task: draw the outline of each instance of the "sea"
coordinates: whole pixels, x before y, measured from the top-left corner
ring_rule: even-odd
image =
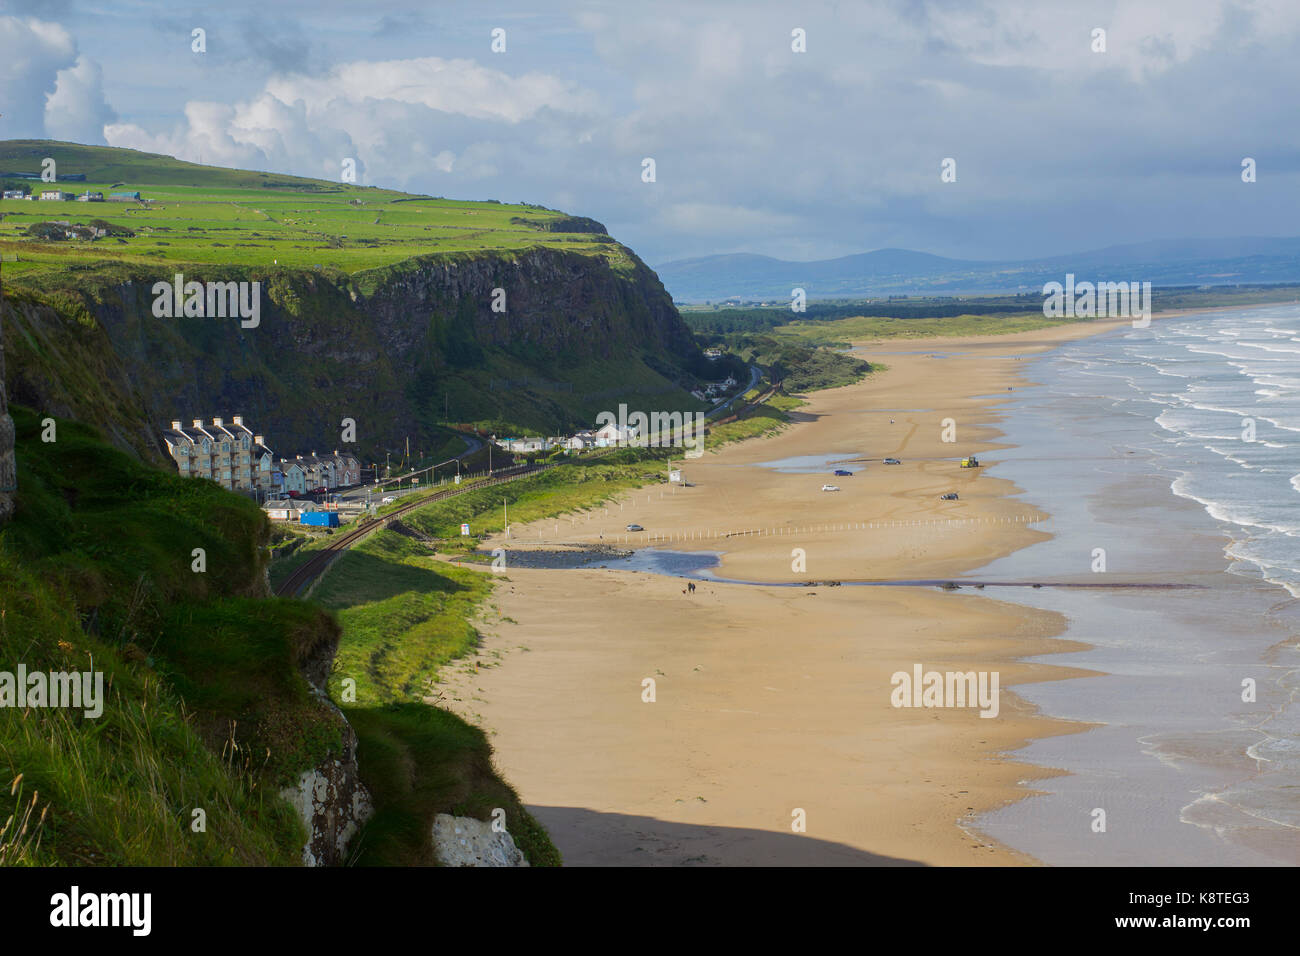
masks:
[[[1034,659],[1093,671],[1083,678],[1017,685],[1013,690],[1047,715],[1084,723],[1086,729],[1038,740],[1012,754],[1021,761],[1066,773],[1026,782],[1036,794],[978,818],[972,828],[1051,865],[1296,865],[1300,858],[1300,303],[1157,319],[1146,328],[1124,328],[1065,345],[1025,362],[1031,385],[1000,396],[998,427],[1013,446],[986,455],[990,473],[1016,482],[1022,500],[1053,515],[1042,527],[1054,536],[976,570],[972,576],[1113,580],[1199,584],[1195,591],[1042,589],[998,598],[1061,612],[1069,622],[1064,637],[1084,642],[1088,649]]]

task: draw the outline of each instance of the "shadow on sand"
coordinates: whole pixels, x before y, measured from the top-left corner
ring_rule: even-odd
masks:
[[[545,826],[569,866],[924,866],[914,861],[874,854],[802,834],[670,822],[647,817],[605,813],[579,808],[529,805],[527,809]]]

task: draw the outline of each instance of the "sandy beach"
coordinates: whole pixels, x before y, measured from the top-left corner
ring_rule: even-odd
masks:
[[[1047,772],[1004,756],[1030,739],[1069,733],[1085,726],[1043,717],[1010,692],[1016,683],[1087,677],[1089,672],[1016,660],[1078,647],[1059,639],[1065,620],[1055,613],[1011,605],[986,592],[919,587],[767,587],[709,582],[688,594],[674,577],[596,568],[577,570],[509,569],[498,585],[477,668],[452,668],[443,676],[454,707],[491,733],[498,766],[548,829],[569,865],[922,864],[1022,865],[1037,862],[963,828],[962,821],[1025,796]],[[629,521],[672,540],[657,547],[724,551],[717,576],[761,583],[958,576],[1038,539],[1011,482],[958,466],[963,455],[997,459],[1000,397],[1025,384],[1023,358],[1118,324],[1100,322],[1004,336],[858,343],[865,358],[888,365],[857,384],[811,394],[781,434],[712,449],[682,465],[689,488],[655,487],[628,494],[604,511],[511,528],[511,537],[487,544],[512,548],[618,539]],[[894,707],[891,674],[927,670],[998,673],[1001,709],[991,720],[970,707]],[[761,464],[805,456],[839,456],[863,466],[851,477],[785,472]],[[646,679],[654,680],[654,702],[644,700]]]

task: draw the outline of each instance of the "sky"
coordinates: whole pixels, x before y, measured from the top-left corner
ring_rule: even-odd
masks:
[[[48,138],[148,150],[212,164],[339,180],[345,158],[356,161],[357,182],[456,198],[532,202],[597,219],[652,265],[678,258],[744,252],[806,261],[896,246],[971,260],[1057,255],[1145,239],[1300,235],[1299,0],[1039,0],[840,2],[661,0],[654,2],[301,2],[188,4],[183,0],[0,0],[0,139]],[[1254,159],[1255,182],[1243,182],[1242,162]],[[194,30],[204,30],[205,52],[195,52]],[[654,159],[654,182],[644,181],[645,159]]]

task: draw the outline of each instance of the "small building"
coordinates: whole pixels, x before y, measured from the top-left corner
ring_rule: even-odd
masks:
[[[109,201],[120,202],[141,201],[141,194],[137,191],[132,191],[128,192],[114,192],[108,197]]]
[[[280,459],[280,470],[283,476],[282,484],[284,492],[296,492],[301,493],[305,492],[307,487],[306,470],[302,463],[299,459]]]
[[[360,484],[360,461],[352,455],[342,454],[336,449],[334,453],[335,464],[334,469],[334,475],[337,487],[349,487]]]
[[[637,430],[629,427],[620,427],[615,423],[611,422],[594,431],[593,435],[597,446],[602,447],[625,444],[633,440],[637,435]]]
[[[562,440],[558,438],[554,439],[538,437],[531,438],[505,438],[495,440],[495,444],[507,451],[519,454],[549,450]]]
[[[70,201],[75,198],[73,194],[65,192],[61,190],[41,190],[40,195],[40,201]]]
[[[23,200],[27,198],[27,193],[23,190],[20,189],[16,190],[4,190],[2,198],[6,200]]]
[[[102,192],[86,192],[77,197],[77,202],[105,202],[104,197]]]

